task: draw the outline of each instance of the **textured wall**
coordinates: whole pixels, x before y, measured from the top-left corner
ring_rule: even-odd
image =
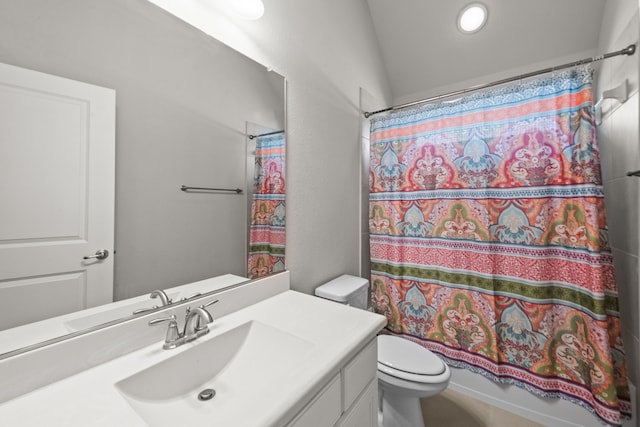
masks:
[[[598,142],[600,146],[610,243],[613,251],[618,287],[624,341],[630,380],[637,387],[640,383],[640,298],[639,289],[640,219],[640,178],[626,177],[626,172],[640,170],[640,158],[639,99],[638,90],[640,56],[637,52],[634,56],[613,58],[603,62],[597,76],[596,96],[623,83],[627,79],[630,98],[622,105],[614,100],[605,100],[602,106],[602,122],[598,129]],[[600,35],[600,51],[614,51],[638,42],[640,22],[638,15],[638,2],[634,0],[609,0],[607,4]],[[636,408],[640,407],[636,396]]]

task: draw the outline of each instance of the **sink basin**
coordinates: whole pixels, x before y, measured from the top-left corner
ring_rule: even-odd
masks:
[[[135,310],[142,309],[150,309],[155,305],[159,305],[160,301],[156,299],[146,299],[125,304],[112,303],[105,305],[105,309],[101,311],[99,306],[88,310],[95,311],[95,313],[69,320],[64,323],[65,327],[71,332],[85,329],[112,321],[118,319],[132,315]],[[180,296],[179,292],[167,294],[169,298],[175,301]]]
[[[148,423],[155,426],[166,426],[186,425],[191,422],[201,422],[205,425],[247,425],[242,422],[242,417],[251,411],[251,402],[258,398],[263,401],[278,390],[278,385],[294,366],[310,354],[314,347],[312,343],[279,329],[257,321],[249,321],[217,336],[190,344],[186,350],[116,383],[116,387],[133,409]],[[212,389],[216,394],[208,400],[199,400],[200,393]]]

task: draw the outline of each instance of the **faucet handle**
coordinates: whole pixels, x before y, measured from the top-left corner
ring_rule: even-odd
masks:
[[[201,295],[201,292],[197,292],[187,297],[183,297],[179,300],[182,302],[183,301],[189,300],[196,297]]]
[[[172,323],[170,322],[176,322],[177,324],[177,319],[175,315],[173,314],[168,317],[164,318],[159,318],[153,319],[148,322],[149,326],[153,326],[166,322]]]
[[[153,326],[167,322],[169,323],[165,339],[163,346],[164,349],[171,349],[175,348],[179,345],[179,341],[182,337],[179,331],[178,326],[177,320],[176,316],[172,314],[168,317],[164,318],[158,318],[150,320],[148,323],[151,326]]]
[[[210,301],[207,303],[200,306],[200,308],[206,309],[205,308],[219,302],[219,300],[217,299]]]
[[[153,306],[149,308],[145,308],[137,309],[132,312],[134,315],[143,313],[157,309],[158,307],[157,305],[153,305]]]

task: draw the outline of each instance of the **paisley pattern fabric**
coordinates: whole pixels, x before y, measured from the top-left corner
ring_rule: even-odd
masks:
[[[603,192],[592,110],[591,69],[581,68],[538,80],[480,93],[456,101],[424,106],[372,119],[371,130],[369,223],[372,269],[372,302],[376,311],[387,316],[389,332],[404,336],[440,354],[451,365],[471,369],[499,382],[515,384],[541,396],[562,397],[581,405],[612,426],[631,413],[612,258],[607,238]]]
[[[265,136],[256,138],[254,184],[251,209],[250,238],[248,260],[248,278],[255,278],[262,277],[271,273],[284,270],[285,250],[285,138],[283,133],[278,135]]]

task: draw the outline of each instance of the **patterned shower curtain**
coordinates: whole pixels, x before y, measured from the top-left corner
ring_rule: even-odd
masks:
[[[249,278],[255,278],[262,277],[271,273],[284,270],[285,242],[285,141],[284,132],[276,135],[257,137],[256,142],[254,180],[254,186],[251,206],[250,233],[248,264],[248,272]]]
[[[372,300],[375,310],[388,318],[388,331],[415,341],[441,355],[450,365],[475,371],[498,382],[514,384],[541,396],[564,398],[581,405],[612,426],[631,414],[612,257],[608,245],[600,167],[592,109],[592,70],[581,68],[528,82],[479,93],[455,101],[421,106],[371,120],[370,187],[370,220],[372,279]]]

